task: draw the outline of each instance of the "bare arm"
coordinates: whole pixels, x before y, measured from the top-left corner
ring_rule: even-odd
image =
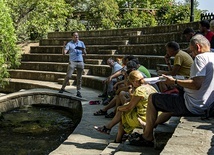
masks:
[[[82,51],[85,57],[87,54],[86,49],[83,49]]]
[[[172,75],[173,76],[178,75],[178,71],[179,71],[181,67],[178,65],[177,65],[173,66],[173,68],[171,70],[167,71],[160,70],[158,71],[158,75],[166,74],[167,75]],[[170,63],[169,65],[171,66]]]
[[[134,108],[142,98],[143,97],[137,96],[133,96],[130,101],[129,104],[126,104],[122,106],[120,106],[116,109],[119,111],[128,111]]]
[[[69,51],[65,49],[65,46],[67,42],[65,40],[63,43],[62,54],[64,55]]]
[[[184,80],[177,80],[177,84],[185,88],[187,88],[197,90],[201,88],[202,82],[203,82],[205,77],[193,77],[195,78]],[[168,84],[175,84],[176,79],[173,78],[165,75],[162,76],[166,77],[166,79],[165,83]]]

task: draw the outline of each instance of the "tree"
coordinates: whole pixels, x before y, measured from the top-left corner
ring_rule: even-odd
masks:
[[[46,35],[48,31],[49,32],[57,30],[60,31],[64,31],[67,23],[66,19],[72,15],[73,8],[63,0],[51,1],[53,0],[7,0],[7,4],[11,9],[10,11],[18,37],[23,39],[24,40],[31,38],[29,39],[40,39]]]
[[[4,0],[0,0],[0,28],[1,26],[0,31],[0,86],[3,87],[9,82],[6,80],[9,76],[8,69],[17,67],[20,63],[20,50],[16,44],[17,40],[17,39],[14,28],[12,19],[9,12],[9,9],[5,4]]]
[[[95,23],[100,26],[97,27],[99,28],[105,29],[116,28],[115,24],[115,20],[117,20],[117,16],[119,12],[119,8],[115,0],[94,0],[90,2],[89,6],[88,15],[89,19],[93,19],[93,23]]]

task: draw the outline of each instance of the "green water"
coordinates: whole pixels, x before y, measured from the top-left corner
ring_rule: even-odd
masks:
[[[32,106],[22,107],[18,109],[15,109],[6,113],[2,113],[0,120],[0,155],[44,155],[48,154],[59,146],[73,131],[78,124],[73,124],[71,111],[66,108],[54,106],[40,105],[36,105]]]

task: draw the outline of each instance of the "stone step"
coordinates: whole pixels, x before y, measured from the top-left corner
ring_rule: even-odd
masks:
[[[133,55],[160,55],[164,56],[166,53],[165,44],[167,43],[156,43],[152,44],[134,44],[122,45],[118,45],[115,48],[117,54],[125,55],[129,54],[128,55],[132,54]],[[97,54],[100,49],[100,47],[92,46],[87,46],[87,53],[90,54]],[[188,47],[188,43],[187,42],[179,43],[181,49],[184,49]]]
[[[168,71],[168,65],[164,64],[157,64],[157,70],[163,70]],[[172,65],[171,65],[172,67],[174,66]]]
[[[61,54],[62,52],[62,50],[63,46],[32,46],[30,50],[30,53],[41,53],[46,54],[44,53],[49,54]],[[94,53],[91,51],[96,51],[104,49],[105,50],[117,50],[118,45],[86,45],[86,49],[88,54]]]
[[[213,138],[214,118],[205,119],[201,119],[201,117],[181,117],[180,122],[172,136],[167,143],[167,144],[164,149],[161,153],[161,155],[170,155],[174,154],[185,155],[189,154],[194,155],[206,155],[204,154],[213,155],[214,153],[213,142]]]
[[[154,34],[147,35],[133,36],[129,37],[129,44],[147,44],[162,43],[166,43],[170,41],[183,42],[185,42],[186,41],[184,35],[182,33],[178,32],[173,32],[175,33],[170,33]]]
[[[117,50],[108,49],[104,50],[106,49],[101,50],[103,49],[96,51],[92,52],[95,54],[107,54],[112,55],[116,54]]]
[[[133,36],[137,36],[141,35],[142,31],[125,31],[124,34],[126,36],[130,36],[128,37]]]
[[[148,147],[142,147],[130,145],[128,140],[127,140],[123,143],[120,144],[116,143],[110,143],[101,153],[101,155],[110,155],[113,151],[115,155],[123,155],[124,153],[124,151],[127,155],[132,154],[141,155],[142,153],[146,155],[153,155],[160,154],[166,144],[171,137],[180,121],[180,117],[171,117],[170,120],[163,124],[157,126],[157,127],[154,131],[155,142],[154,140],[155,145],[154,148]],[[139,128],[135,128],[133,132],[137,132],[141,134],[143,133],[143,130]]]
[[[24,79],[35,80],[48,81],[55,82],[60,78],[64,78],[66,74],[66,73],[61,72],[45,71],[28,70],[23,70],[18,69],[14,70],[9,70],[10,76],[10,78]]]
[[[198,29],[198,22],[193,22],[191,23],[187,23],[171,25],[158,26],[152,27],[134,28],[117,29],[107,30],[103,30],[85,31],[78,31],[80,37],[90,37],[115,36],[123,36],[125,32],[136,31],[141,31],[141,35],[144,34],[150,34],[161,33],[178,32],[183,32],[183,30],[187,27],[191,27],[196,30]],[[52,32],[48,33],[48,38],[72,38],[72,36],[71,32]]]
[[[25,54],[22,56],[22,60],[25,61],[35,61],[52,62],[53,60],[56,62],[68,62],[68,55],[64,56],[63,56],[60,54],[43,54],[35,53],[33,54]],[[155,69],[157,68],[156,64],[161,64],[165,63],[164,56],[150,55],[134,55],[135,57],[139,59],[140,64],[144,65],[147,68],[151,69]],[[84,58],[87,59],[102,59],[104,63],[105,62],[106,62],[108,58],[112,57],[113,58],[116,60],[116,58],[121,58],[126,55],[118,55],[120,54],[114,55],[102,55],[86,54],[88,55]]]
[[[26,70],[21,70],[15,69],[17,70],[9,70],[10,76],[10,78],[19,79],[26,79],[31,80],[42,81],[57,82],[59,78],[63,78],[65,77],[65,73],[57,72],[38,71]],[[86,87],[99,90],[103,90],[103,85],[102,81],[107,78],[105,77],[90,75],[83,75],[82,78],[82,85]],[[72,80],[76,80],[76,74],[73,74],[71,78]]]
[[[99,50],[116,50],[117,52],[117,54],[121,54],[126,55],[126,54],[139,55],[165,55],[166,52],[165,47],[165,43],[161,44],[147,44],[123,45],[102,45],[104,46],[96,45],[86,45],[86,48],[87,54],[100,54]],[[62,46],[35,46],[31,47],[30,53],[34,53],[49,54],[61,54],[62,52]],[[182,43],[180,43],[181,50],[188,47],[188,43],[184,42]],[[106,54],[108,54],[107,52]]]
[[[111,41],[112,44],[117,45],[127,45],[129,42],[129,40],[114,40],[116,41]]]
[[[75,80],[69,80],[67,84],[68,85],[75,85],[76,84]],[[59,78],[57,81],[58,84],[62,85],[64,80],[64,78]]]
[[[30,70],[45,71],[62,72],[66,73],[67,71],[68,63],[54,62],[47,62],[27,61],[22,61],[20,67],[19,65],[19,69],[26,70]],[[106,77],[110,75],[111,73],[111,68],[107,65],[97,65],[85,64],[84,68],[84,75],[92,75]],[[76,73],[76,72],[77,71],[73,72]]]
[[[81,37],[80,40],[84,42],[87,45],[107,45],[111,44],[112,41],[121,41],[123,43],[122,41],[127,40],[130,38],[126,36],[109,36],[105,37],[101,36],[103,37]],[[43,39],[39,41],[39,45],[42,46],[61,46],[63,45],[64,41],[68,42],[72,39],[70,38],[53,38],[49,39],[49,38],[47,39]]]
[[[100,65],[103,64],[103,60],[101,59],[85,59],[85,63],[90,64]]]

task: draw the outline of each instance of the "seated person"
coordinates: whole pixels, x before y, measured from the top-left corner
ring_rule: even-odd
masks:
[[[191,56],[185,52],[181,50],[179,45],[177,42],[171,41],[166,44],[166,50],[165,61],[168,66],[168,71],[160,70],[157,71],[158,75],[160,75],[164,74],[173,76],[180,75],[184,76],[185,77],[189,77],[190,71],[191,66],[193,62],[193,60]],[[160,82],[159,85],[160,91],[163,92],[168,91],[170,88],[171,90],[170,86],[165,85],[163,82]],[[172,57],[174,57],[174,62],[173,67],[171,66],[170,59]],[[173,86],[172,88],[174,88]]]
[[[169,76],[164,76],[166,79],[165,84],[172,84],[179,85],[184,88],[184,94],[175,95],[167,94],[154,93],[149,96],[148,105],[146,111],[146,125],[143,133],[141,136],[134,138],[129,142],[132,144],[136,144],[143,146],[152,146],[154,138],[153,135],[153,130],[159,119],[157,115],[159,111],[163,111],[168,114],[174,116],[198,116],[205,115],[207,110],[208,112],[211,106],[213,106],[214,96],[213,94],[214,90],[213,84],[214,82],[214,53],[210,52],[210,45],[209,41],[202,35],[198,34],[193,36],[190,42],[190,49],[192,52],[194,57],[194,62],[191,68],[190,73],[190,79],[182,80],[175,79]]]
[[[214,34],[214,20],[211,20],[210,23],[210,32],[211,30]],[[211,51],[214,52],[214,37],[212,37],[211,44]]]
[[[113,85],[119,80],[116,78],[114,78],[110,80],[108,80],[108,77],[107,79],[103,81],[104,86],[103,93],[104,94],[97,96],[100,97],[107,97],[113,90]],[[111,58],[110,57],[107,61],[107,64],[111,67],[112,71],[111,75],[112,75],[118,71],[122,69],[122,66],[116,62]],[[121,78],[120,76],[119,78]]]
[[[210,25],[209,21],[205,20],[203,20],[199,22],[199,27],[201,34],[203,34],[209,41],[211,45],[211,49],[214,49],[214,31],[213,33],[210,29]]]
[[[136,70],[130,73],[128,78],[130,82],[131,82],[134,89],[134,91],[132,95],[131,96],[131,100],[123,105],[118,107],[117,110],[116,114],[112,120],[107,124],[103,126],[100,127],[96,126],[94,128],[101,133],[110,134],[111,128],[115,125],[120,122],[117,135],[115,142],[121,142],[122,138],[125,133],[130,133],[137,127],[141,127],[141,125],[138,119],[139,117],[142,121],[146,122],[146,115],[145,111],[147,106],[149,94],[157,92],[154,87],[148,84],[144,83],[143,84],[144,79],[142,73]]]

